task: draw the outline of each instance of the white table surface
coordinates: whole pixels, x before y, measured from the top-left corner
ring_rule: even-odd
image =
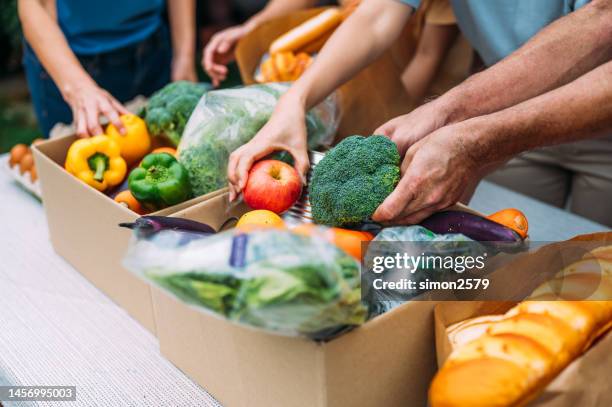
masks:
[[[0,167],[0,385],[77,385],[77,402],[36,403],[35,406],[173,406],[220,406],[213,398],[160,355],[156,338],[143,328],[54,252],[48,238],[47,226],[42,204],[11,179],[5,169]],[[6,406],[31,406],[35,403],[15,403],[2,402]]]
[[[40,403],[36,405],[121,406],[218,406],[215,400],[159,354],[156,339],[90,283],[54,252],[49,242],[46,221],[41,203],[10,179],[9,174],[0,169],[0,385],[77,385],[77,403]],[[482,183],[470,206],[487,214],[508,207],[517,207],[525,212],[530,222],[530,234],[533,241],[563,240],[578,234],[607,230],[606,227],[540,203],[489,183]],[[6,406],[26,406],[32,403],[5,403]]]

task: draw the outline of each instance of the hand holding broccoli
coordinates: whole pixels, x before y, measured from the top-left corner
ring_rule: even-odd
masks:
[[[459,201],[468,187],[483,175],[480,155],[476,146],[472,141],[474,132],[467,129],[465,123],[444,127],[434,132],[412,145],[406,153],[402,165],[402,178],[395,189],[378,208],[373,216],[373,221],[396,224],[416,224],[435,212],[448,207]]]

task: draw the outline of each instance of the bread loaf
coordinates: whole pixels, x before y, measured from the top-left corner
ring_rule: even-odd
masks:
[[[527,300],[519,303],[503,315],[482,316],[452,325],[447,331],[453,351],[434,379],[430,388],[431,407],[522,406],[529,402],[568,364],[587,350],[592,343],[612,327],[612,285],[612,246],[595,250],[581,260],[565,268],[552,280],[537,288]]]
[[[297,51],[337,27],[342,21],[342,12],[337,8],[330,8],[310,19],[292,29],[275,40],[270,46],[269,51],[270,55],[280,52]]]

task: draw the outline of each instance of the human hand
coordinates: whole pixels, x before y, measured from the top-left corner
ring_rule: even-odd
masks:
[[[409,113],[392,119],[376,129],[373,134],[384,135],[388,137],[396,143],[401,157],[405,154],[409,147],[434,131],[446,125],[448,116],[443,105],[436,101],[434,101],[421,106]]]
[[[435,212],[448,207],[458,202],[465,190],[477,179],[482,176],[486,161],[478,149],[472,130],[464,123],[444,127],[423,138],[408,148],[402,163],[401,170],[402,177],[396,188],[378,208],[373,215],[373,220],[384,223],[397,224],[416,224]]]
[[[252,28],[247,24],[243,24],[220,31],[213,36],[206,46],[203,53],[202,65],[204,69],[210,77],[214,86],[218,86],[227,76],[228,70],[226,65],[234,59],[233,51],[237,42],[243,37],[250,32]]]
[[[83,81],[75,85],[68,87],[64,93],[64,97],[66,101],[72,109],[74,126],[79,137],[85,137],[98,135],[104,133],[100,122],[100,116],[104,116],[118,129],[121,134],[125,134],[126,130],[119,116],[123,114],[131,113],[107,91],[99,87],[92,81]]]
[[[171,79],[173,82],[183,80],[194,82],[198,82],[198,79],[195,67],[195,63],[194,59],[192,55],[179,55],[173,57],[172,61],[171,70]]]
[[[298,105],[288,102],[283,102],[282,97],[273,114],[269,120],[260,130],[251,141],[238,148],[230,155],[228,165],[229,197],[230,201],[235,200],[246,185],[249,170],[254,162],[276,151],[288,151],[294,159],[294,167],[302,177],[302,184],[309,167],[309,162],[307,146],[307,135],[305,123],[305,110]]]

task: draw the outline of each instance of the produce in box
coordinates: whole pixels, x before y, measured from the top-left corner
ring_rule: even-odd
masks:
[[[360,275],[357,261],[325,240],[292,233],[286,230],[270,228],[249,231],[231,230],[213,235],[191,232],[172,226],[158,231],[146,225],[142,233],[136,224],[135,234],[124,262],[128,269],[155,283],[185,302],[204,312],[210,312],[238,323],[290,336],[301,335],[324,340],[348,327],[365,323],[366,309],[360,299]]]
[[[239,88],[219,90],[207,92],[193,112],[184,133],[178,148],[179,160],[187,169],[195,196],[203,195],[227,186],[227,166],[230,153],[250,140],[270,118],[279,97],[289,88],[289,84],[266,84],[248,86]],[[339,123],[339,112],[335,95],[331,95],[323,102],[309,111],[306,117],[306,123],[309,148],[313,149],[322,146],[330,146]]]
[[[111,187],[121,184],[127,172],[127,166],[125,161],[120,155],[120,147],[117,142],[105,135],[100,135],[89,138],[80,139],[74,142],[70,147],[67,153],[65,164],[65,169],[82,181],[100,191],[105,191]]]
[[[210,87],[209,85],[200,83],[194,83],[186,81],[178,81],[167,85],[163,88],[152,95],[147,104],[144,110],[143,115],[150,133],[154,137],[164,138],[176,147],[179,143],[183,132],[192,112],[202,96]]]
[[[128,183],[130,191],[137,200],[146,208],[154,211],[168,207],[188,200],[191,196],[191,189],[188,176],[186,170],[177,160],[172,154],[165,153],[155,153],[147,155],[142,161],[140,165],[131,172],[128,179]]]
[[[311,182],[309,186],[309,196],[313,217],[316,223],[335,226],[355,225],[367,220],[374,213],[376,209],[394,189],[400,179],[400,157],[396,146],[389,138],[382,136],[350,136],[331,149],[319,163],[314,168]]]

